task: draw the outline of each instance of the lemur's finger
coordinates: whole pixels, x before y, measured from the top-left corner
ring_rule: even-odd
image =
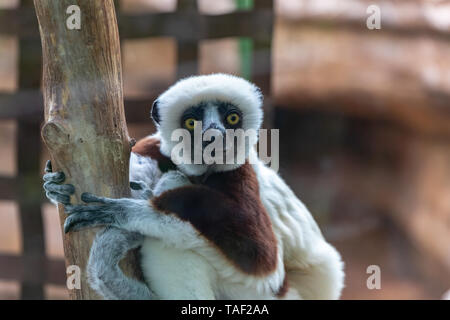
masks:
[[[43,179],[43,180],[47,182],[48,181],[57,183],[61,183],[65,180],[65,176],[64,172],[57,172],[53,173],[48,173],[44,174]]]
[[[60,185],[50,181],[48,181],[44,183],[44,186],[43,186],[46,191],[58,193],[65,195],[70,195],[74,194],[75,190],[75,188],[73,185],[69,184]]]
[[[105,225],[110,225],[113,221],[111,215],[106,213],[100,213],[94,214],[91,212],[80,212],[70,216],[66,218],[64,225],[64,232],[67,233],[67,232],[80,230],[84,228],[91,227],[95,227]]]
[[[52,171],[52,165],[50,160],[47,160],[45,168],[45,172],[47,173],[51,173]]]
[[[65,233],[72,232],[76,232],[84,229],[97,227],[101,225],[93,225],[87,222],[76,222],[78,223],[73,223],[66,225],[65,223],[64,227],[64,231]]]
[[[70,205],[70,204],[65,206],[65,212],[67,215],[71,215],[83,213],[92,213],[101,211],[104,206],[102,205]]]
[[[65,195],[55,192],[47,191],[46,194],[47,198],[56,202],[56,203],[69,204],[70,204],[70,197],[69,195]]]
[[[83,220],[83,218],[81,217],[76,218],[76,216],[70,216],[65,220],[64,227],[64,232],[67,233],[71,231],[77,231],[81,229],[86,228],[90,225],[88,222],[88,220]]]
[[[111,199],[94,195],[86,192],[81,195],[81,200],[87,203],[93,203],[93,202],[106,204],[115,202],[114,201],[114,199]]]

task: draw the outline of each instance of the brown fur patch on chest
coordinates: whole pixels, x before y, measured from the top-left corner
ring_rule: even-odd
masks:
[[[251,165],[247,163],[234,171],[215,173],[209,176],[203,184],[187,186],[167,191],[152,200],[153,205],[160,211],[177,215],[180,219],[190,222],[202,235],[213,243],[225,256],[231,262],[239,269],[247,274],[258,275],[265,275],[275,270],[277,265],[277,243],[268,214],[260,199],[259,192],[259,185],[254,171]]]

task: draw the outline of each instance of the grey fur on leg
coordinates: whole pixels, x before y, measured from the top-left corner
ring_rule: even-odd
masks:
[[[124,258],[127,252],[138,247],[142,244],[144,238],[141,234],[126,231],[111,227],[109,227],[98,233],[94,241],[91,249],[87,268],[88,272],[89,283],[92,288],[105,299],[112,300],[147,300],[154,299],[154,294],[145,283],[139,281],[125,276],[118,264],[121,259]]]

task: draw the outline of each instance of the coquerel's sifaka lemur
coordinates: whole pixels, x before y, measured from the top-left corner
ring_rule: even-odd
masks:
[[[179,81],[160,96],[153,105],[151,114],[158,132],[141,140],[133,147],[130,162],[130,184],[133,198],[111,199],[84,193],[81,198],[87,205],[70,205],[70,195],[75,191],[72,185],[64,184],[64,172],[52,173],[50,164],[44,177],[46,194],[52,201],[63,203],[66,211],[65,232],[71,232],[90,227],[106,226],[97,236],[91,250],[88,266],[90,285],[105,299],[338,299],[344,282],[343,263],[338,252],[326,241],[310,213],[277,173],[257,159],[255,147],[257,136],[229,141],[226,134],[229,130],[259,130],[262,120],[262,97],[258,88],[244,79],[224,74],[215,74],[187,78]],[[243,162],[212,163],[181,161],[174,150],[179,142],[171,136],[178,129],[183,129],[191,135],[198,129],[203,134],[213,131],[212,138],[199,146],[202,152],[213,142],[222,139],[224,147],[217,152],[227,153],[233,146],[232,157],[238,156],[236,150],[244,150],[245,158]],[[125,276],[117,265],[129,249],[141,247],[141,264],[145,283]],[[188,152],[192,158],[197,150],[195,146],[188,146],[193,153]]]

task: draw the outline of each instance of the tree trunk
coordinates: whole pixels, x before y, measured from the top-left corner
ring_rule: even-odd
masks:
[[[46,122],[42,129],[42,138],[50,151],[54,171],[64,171],[66,175],[66,182],[75,185],[76,193],[72,198],[72,203],[81,203],[80,196],[82,192],[90,192],[100,195],[115,198],[129,196],[129,157],[131,148],[124,115],[120,47],[118,31],[113,0],[92,1],[88,0],[77,1],[81,15],[81,30],[69,30],[66,25],[66,21],[72,14],[65,11],[74,1],[62,0],[35,0],[35,7],[39,22],[43,52],[43,84]],[[67,265],[78,265],[81,269],[81,289],[70,290],[71,299],[94,299],[99,298],[87,283],[85,268],[89,254],[90,247],[97,230],[88,230],[64,235],[64,250]],[[134,257],[129,257],[124,264],[127,273],[136,274]],[[61,223],[65,220],[64,206],[58,206]]]

